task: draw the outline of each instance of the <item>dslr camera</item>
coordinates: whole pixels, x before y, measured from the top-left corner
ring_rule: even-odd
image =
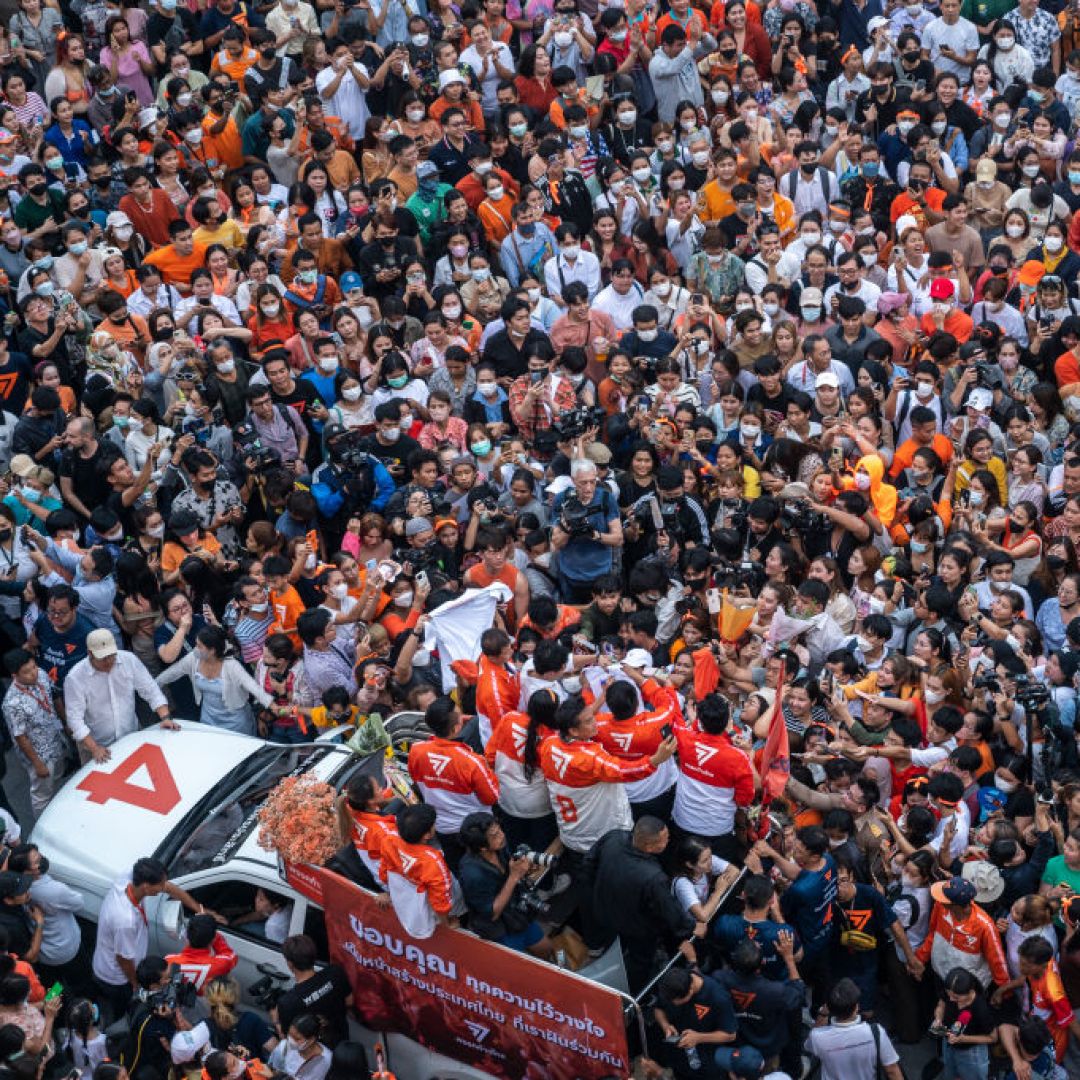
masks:
[[[159,989],[145,992],[143,998],[147,1006],[160,1013],[173,1013],[179,1008],[187,1008],[194,1004],[197,998],[197,989],[195,984],[184,979],[182,973],[177,967],[170,972],[168,981],[165,986]]]
[[[831,522],[827,515],[820,511],[815,511],[807,503],[796,500],[784,502],[781,509],[779,521],[782,528],[786,531],[794,531],[805,534],[823,530],[831,530]]]
[[[591,537],[596,529],[590,520],[590,510],[575,493],[571,493],[562,505],[559,523],[561,528],[572,537]]]
[[[264,445],[258,432],[250,422],[245,421],[234,426],[234,441],[240,460],[249,460],[253,462],[253,472],[266,473],[281,467],[282,463],[280,455],[276,449]]]

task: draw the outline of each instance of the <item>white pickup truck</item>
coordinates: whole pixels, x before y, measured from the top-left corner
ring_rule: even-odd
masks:
[[[313,743],[285,746],[188,722],[178,732],[155,727],[129,735],[111,747],[110,762],[86,765],[65,784],[35,825],[31,839],[50,860],[50,874],[84,894],[83,916],[95,922],[102,902],[115,881],[129,872],[137,858],[153,855],[166,865],[170,878],[211,910],[252,910],[256,888],[264,887],[289,898],[293,904],[288,934],[309,934],[324,961],[328,959],[328,940],[322,908],[284,882],[276,856],[258,845],[258,810],[274,786],[284,777],[310,773],[340,789],[357,773],[382,771],[381,756],[359,757],[333,741],[334,731]],[[353,1023],[353,1036],[371,1048],[380,1039],[388,1047],[391,1067],[401,1080],[485,1080],[489,1074],[438,1054],[399,1034],[380,1035]],[[240,960],[234,972],[249,1004],[257,1007],[248,990],[265,976],[259,965],[288,976],[280,948],[242,926],[221,928]],[[180,950],[184,937],[185,914],[180,903],[162,894],[145,900],[150,933],[150,952],[161,956]],[[584,975],[624,989],[625,977],[617,944]]]

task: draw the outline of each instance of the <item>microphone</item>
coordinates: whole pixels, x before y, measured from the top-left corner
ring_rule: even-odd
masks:
[[[956,1019],[949,1029],[949,1034],[956,1036],[962,1035],[973,1017],[969,1009],[963,1009],[958,1015]]]

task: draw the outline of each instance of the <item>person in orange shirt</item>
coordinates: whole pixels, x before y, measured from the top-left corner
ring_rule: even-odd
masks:
[[[703,222],[718,221],[736,212],[731,191],[737,181],[737,173],[738,163],[735,151],[727,148],[722,148],[716,152],[714,160],[715,176],[704,185],[698,194],[698,215]]]
[[[146,321],[142,317],[129,312],[126,298],[115,290],[109,289],[101,292],[98,297],[97,305],[104,318],[97,327],[97,332],[106,334],[122,346],[141,358],[151,341],[150,334]]]
[[[476,211],[483,225],[489,243],[500,245],[509,234],[513,226],[512,209],[517,199],[516,194],[511,194],[501,175],[502,170],[494,170],[483,177],[484,187],[487,194]]]
[[[273,555],[264,560],[264,572],[269,590],[269,601],[276,620],[271,632],[281,632],[287,634],[299,650],[303,647],[297,631],[297,622],[299,617],[306,609],[304,602],[290,580],[292,565],[289,559],[281,555]]]
[[[480,641],[481,651],[475,695],[476,710],[481,719],[481,727],[485,718],[493,732],[498,730],[506,715],[517,708],[520,698],[520,679],[511,667],[512,641],[509,635],[501,629],[493,627],[483,632]]]
[[[973,319],[956,307],[955,286],[949,278],[938,278],[932,282],[930,288],[931,310],[920,319],[920,329],[928,337],[938,330],[942,330],[954,336],[958,342],[962,344],[969,340],[974,330]]]
[[[378,875],[383,843],[387,836],[396,836],[396,824],[393,818],[383,812],[393,792],[385,790],[377,778],[369,774],[360,774],[348,782],[345,795],[339,799],[339,814],[344,813],[342,834],[350,835],[358,855],[374,877]]]
[[[194,270],[204,267],[206,248],[194,241],[194,234],[191,226],[184,218],[171,221],[168,228],[171,243],[146,254],[143,262],[159,268],[164,283],[173,286],[185,296],[191,292],[191,275]]]
[[[567,605],[558,604],[549,597],[539,596],[530,601],[527,615],[522,619],[518,630],[529,628],[535,631],[545,640],[554,640],[566,629],[581,622],[581,613],[578,609]]]
[[[123,180],[129,192],[120,198],[119,209],[127,215],[136,232],[155,248],[162,248],[168,244],[171,236],[168,227],[180,217],[176,207],[169,195],[163,189],[154,187],[146,170],[138,167],[132,167],[124,171]]]
[[[466,587],[484,588],[499,580],[514,593],[514,606],[515,622],[525,619],[529,609],[530,594],[526,578],[507,558],[509,539],[503,528],[491,526],[478,529],[476,540],[476,550],[481,557],[481,562],[471,567],[465,574]],[[474,506],[473,513],[478,519],[481,512]]]
[[[995,990],[990,1002],[996,1006],[1007,991],[1027,986],[1031,1013],[1045,1021],[1053,1039],[1056,1061],[1062,1062],[1068,1046],[1070,1033],[1074,1023],[1073,1007],[1065,991],[1053,947],[1043,936],[1034,936],[1022,941],[1018,951],[1018,977]],[[1004,1023],[1000,1030],[1003,1046],[1014,1061],[1019,1060],[1016,1026]]]
[[[910,165],[907,189],[895,197],[890,206],[890,220],[894,225],[904,214],[914,217],[919,231],[924,233],[928,227],[944,220],[943,203],[947,194],[943,189],[932,187],[933,175],[931,165],[924,161],[915,161]],[[917,114],[902,110],[898,118],[906,115],[918,121]]]
[[[1080,391],[1080,362],[1080,345],[1077,345],[1057,358],[1054,364],[1054,374],[1060,394],[1064,398]]]
[[[395,913],[410,937],[421,939],[431,937],[438,925],[457,926],[457,916],[465,911],[459,889],[442,854],[431,842],[435,837],[436,809],[426,804],[405,806],[396,816],[397,834],[384,835],[378,876],[387,887]]]
[[[241,133],[230,104],[218,83],[210,82],[201,91],[208,110],[201,121],[203,136],[202,148],[208,168],[214,173],[220,166],[234,172],[244,166],[244,157]]]
[[[429,105],[428,114],[432,119],[440,122],[444,112],[451,107],[461,109],[465,115],[466,126],[469,131],[484,132],[483,114],[479,102],[466,97],[467,88],[464,77],[456,67],[439,72],[440,95]]]
[[[677,25],[685,31],[691,46],[695,48],[701,36],[709,33],[709,27],[706,18],[702,12],[691,7],[689,0],[671,0],[670,10],[656,21],[656,39],[659,43],[665,28],[671,25]]]
[[[465,197],[470,209],[475,213],[487,197],[486,186],[487,177],[492,175],[501,180],[505,192],[514,197],[510,200],[511,206],[516,200],[520,190],[519,184],[504,170],[493,164],[491,150],[485,143],[474,143],[466,148],[465,157],[471,170],[454,185]]]
[[[214,56],[211,62],[211,75],[221,72],[227,74],[237,85],[243,85],[244,75],[258,61],[258,54],[255,49],[247,46],[243,30],[234,26],[227,29],[222,40],[223,47]]]

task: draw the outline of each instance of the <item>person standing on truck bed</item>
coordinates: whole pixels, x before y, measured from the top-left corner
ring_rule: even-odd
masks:
[[[294,986],[282,995],[271,1015],[279,1029],[279,1033],[283,1039],[293,1019],[306,1013],[316,1014],[322,1021],[323,1025],[320,1041],[331,1050],[339,1042],[347,1038],[347,1010],[352,1004],[351,988],[345,972],[338,965],[328,964],[319,971],[315,969],[317,955],[315,943],[310,936],[301,934],[287,938],[283,947],[283,955],[288,969],[294,980]]]

